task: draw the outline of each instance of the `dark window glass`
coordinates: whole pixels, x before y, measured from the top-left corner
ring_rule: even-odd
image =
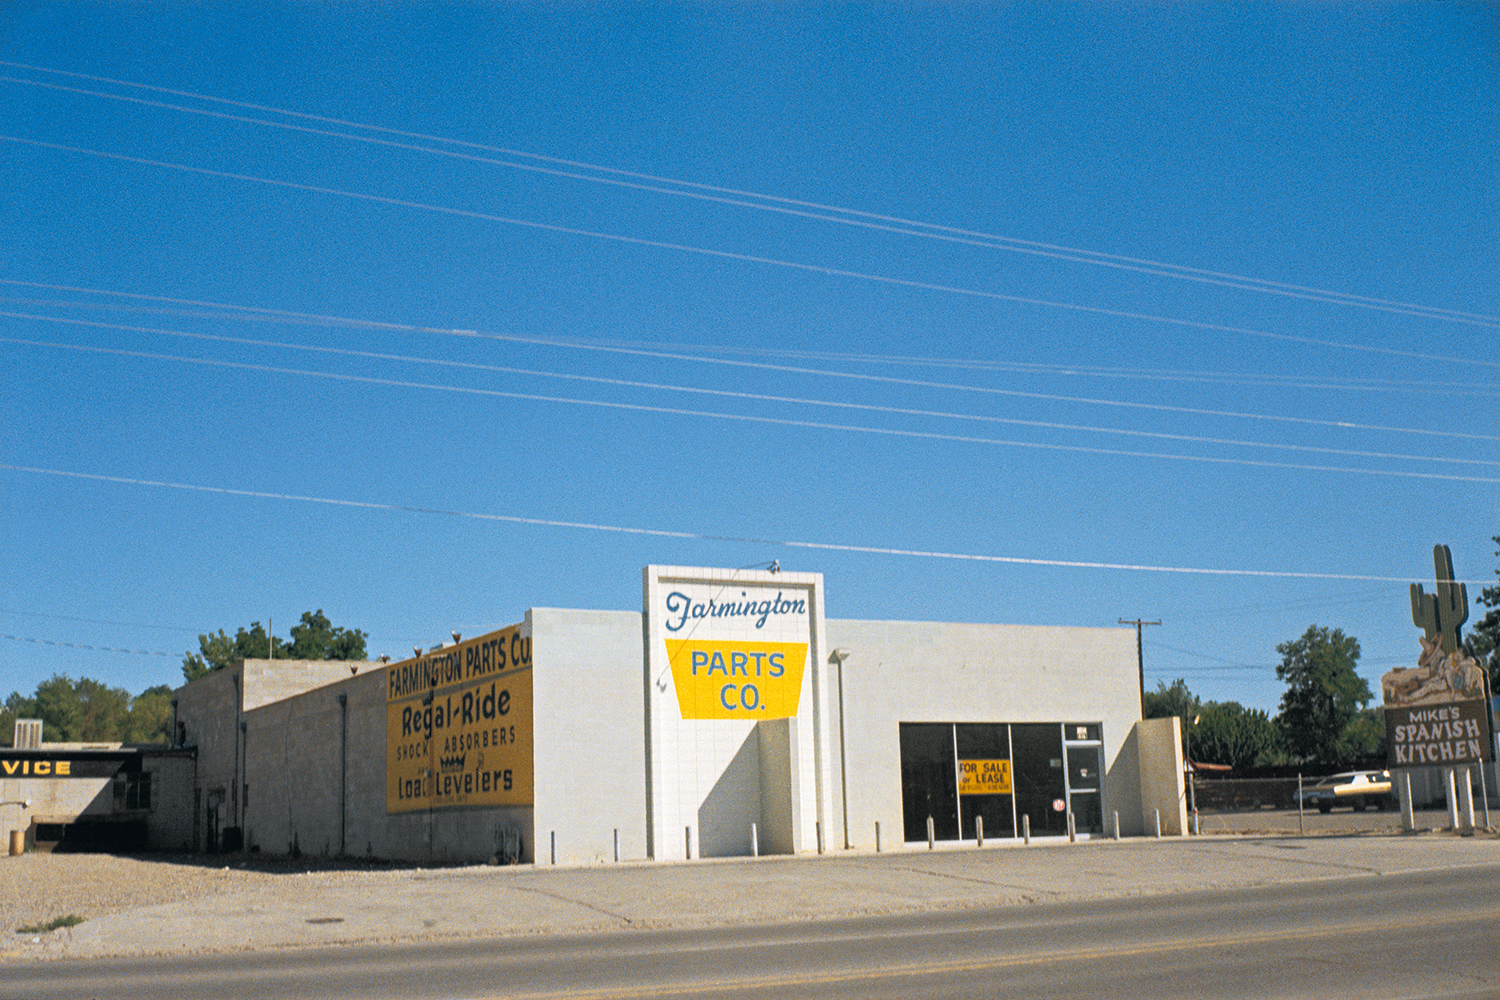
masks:
[[[1012,767],[1016,815],[1030,815],[1030,827],[1033,834],[1066,834],[1066,793],[1061,726],[1056,723],[1019,723],[1010,725],[1012,748]]]
[[[1100,794],[1096,791],[1076,792],[1069,799],[1074,814],[1075,830],[1079,833],[1103,833],[1102,807]]]
[[[904,837],[906,841],[921,841],[927,839],[927,818],[933,818],[936,838],[942,840],[958,839],[957,798],[953,725],[944,723],[901,723],[899,728],[901,749]]]
[[[960,807],[963,840],[977,837],[976,818],[982,817],[985,838],[1009,837],[1014,835],[1014,815],[1012,807],[1012,796],[1008,794],[970,794],[961,796]],[[1008,727],[1003,724],[958,724],[955,729],[959,760],[1011,760]]]
[[[1098,790],[1101,782],[1099,749],[1095,747],[1070,747],[1067,752],[1068,766],[1068,782],[1071,790]]]

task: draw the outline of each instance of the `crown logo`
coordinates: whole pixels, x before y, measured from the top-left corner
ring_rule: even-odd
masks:
[[[463,772],[466,758],[466,753],[454,756],[444,756],[440,757],[440,765],[441,769],[444,773],[457,772]]]

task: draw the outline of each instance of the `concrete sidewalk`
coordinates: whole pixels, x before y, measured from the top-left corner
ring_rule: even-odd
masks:
[[[632,929],[762,923],[1162,894],[1209,888],[1247,887],[1464,867],[1500,866],[1500,838],[1430,834],[1407,836],[1130,839],[947,850],[611,865],[586,868],[494,867],[313,872],[262,877],[256,885],[203,897],[108,914],[63,931],[17,936],[0,946],[4,958],[87,957],[186,953],[432,939],[627,931]]]

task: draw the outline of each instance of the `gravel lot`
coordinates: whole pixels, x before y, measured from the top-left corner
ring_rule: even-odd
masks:
[[[419,871],[413,866],[378,862],[166,854],[132,857],[101,854],[60,854],[30,853],[17,857],[0,856],[0,953],[16,929],[75,914],[88,920],[147,906],[184,902],[237,893],[252,899],[262,893],[291,892],[314,899],[325,889],[365,887],[374,892],[390,892],[390,873]],[[1202,814],[1204,841],[1219,836],[1297,836],[1297,812],[1264,810],[1238,813]],[[1325,815],[1312,812],[1304,816],[1304,836],[1312,837],[1391,834],[1400,829],[1400,813],[1342,812]],[[1418,830],[1442,830],[1448,825],[1446,812],[1420,812],[1416,816]],[[1477,839],[1495,839],[1495,830],[1479,830]]]
[[[90,918],[151,905],[173,903],[247,890],[268,889],[285,883],[289,875],[301,876],[298,887],[358,880],[362,872],[385,870],[396,866],[295,861],[253,861],[185,855],[130,857],[101,854],[60,854],[30,853],[17,857],[0,856],[0,934],[14,934],[18,928],[70,915]]]

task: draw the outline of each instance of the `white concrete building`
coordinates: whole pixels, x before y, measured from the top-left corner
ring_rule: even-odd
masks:
[[[1130,630],[826,619],[822,574],[648,566],[641,612],[532,608],[517,625],[389,665],[245,661],[178,691],[180,733],[198,752],[195,808],[202,846],[430,861],[478,861],[492,856],[560,863],[927,846],[928,835],[939,841],[1011,838],[1067,835],[1070,818],[1079,836],[1111,832],[1139,834],[1159,808],[1166,833],[1183,831],[1181,771],[1171,732],[1140,723],[1135,637]]]

